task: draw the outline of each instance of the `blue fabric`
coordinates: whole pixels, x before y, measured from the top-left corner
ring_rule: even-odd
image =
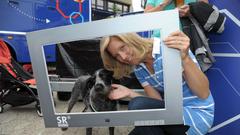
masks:
[[[138,96],[140,97],[136,97],[131,100],[128,105],[128,110],[133,110],[148,109],[153,109],[164,108],[165,104],[164,101],[159,100],[148,97]]]
[[[212,95],[210,94],[208,98],[204,100],[199,98],[191,92],[191,90],[183,78],[182,87],[183,85],[183,102],[184,124],[190,126],[190,128],[188,131],[188,135],[197,135],[206,134],[213,122],[214,110],[214,103]],[[142,85],[143,87],[149,85],[150,85],[160,92],[164,92],[163,72],[162,63],[162,50],[160,45],[159,47],[160,51],[156,51],[160,53],[155,53],[153,54],[154,58],[153,66],[155,74],[151,74],[143,63],[137,65],[134,71],[137,78]],[[198,66],[195,56],[189,50],[189,55]],[[155,48],[157,47],[152,47]]]

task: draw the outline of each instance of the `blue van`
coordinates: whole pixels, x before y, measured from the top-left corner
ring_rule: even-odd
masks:
[[[82,2],[78,2],[73,0],[0,0],[0,16],[1,20],[0,27],[0,36],[7,44],[11,51],[12,56],[19,62],[26,63],[30,62],[30,59],[26,39],[26,35],[25,37],[26,32],[55,27],[59,26],[68,25],[75,23],[81,23],[82,21],[86,22],[91,20],[91,12],[90,8],[91,8],[89,0],[86,0]],[[55,46],[51,45],[44,48],[47,62],[56,62],[55,50]]]

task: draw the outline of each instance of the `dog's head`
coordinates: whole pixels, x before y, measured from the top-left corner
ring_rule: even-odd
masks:
[[[94,89],[94,93],[95,92],[98,94],[105,95],[109,94],[110,90],[111,90],[111,86],[113,79],[112,74],[113,76],[113,72],[111,71],[109,71],[105,69],[101,69],[97,70],[88,80],[87,83],[87,87],[92,88],[90,89]]]
[[[112,82],[117,83],[117,82],[113,77],[113,72],[103,69],[99,69],[90,77],[89,78],[86,83],[87,88],[84,89],[89,93],[84,96],[85,101],[84,99],[85,104],[91,108],[92,108],[92,111],[112,111],[117,110],[117,102],[114,100],[110,100],[108,97],[109,94],[111,90],[111,86]]]

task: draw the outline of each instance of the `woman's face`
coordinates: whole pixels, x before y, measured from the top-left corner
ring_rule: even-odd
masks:
[[[128,45],[118,38],[116,37],[111,37],[110,40],[109,44],[107,48],[107,51],[117,60],[122,63],[131,65],[135,65],[139,63],[139,60],[136,59],[135,54],[133,50],[134,49],[128,46]]]

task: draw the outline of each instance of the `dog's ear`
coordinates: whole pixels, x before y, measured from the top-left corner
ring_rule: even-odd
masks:
[[[106,70],[105,68],[105,73],[109,76],[113,76],[114,72],[109,70]]]
[[[114,72],[109,70],[107,70],[105,69],[106,74],[109,76],[111,76],[112,83],[119,84],[120,84],[120,80],[114,78],[113,76]]]
[[[96,77],[94,76],[89,77],[86,81],[86,87],[84,88],[88,89],[92,88],[94,86]]]

